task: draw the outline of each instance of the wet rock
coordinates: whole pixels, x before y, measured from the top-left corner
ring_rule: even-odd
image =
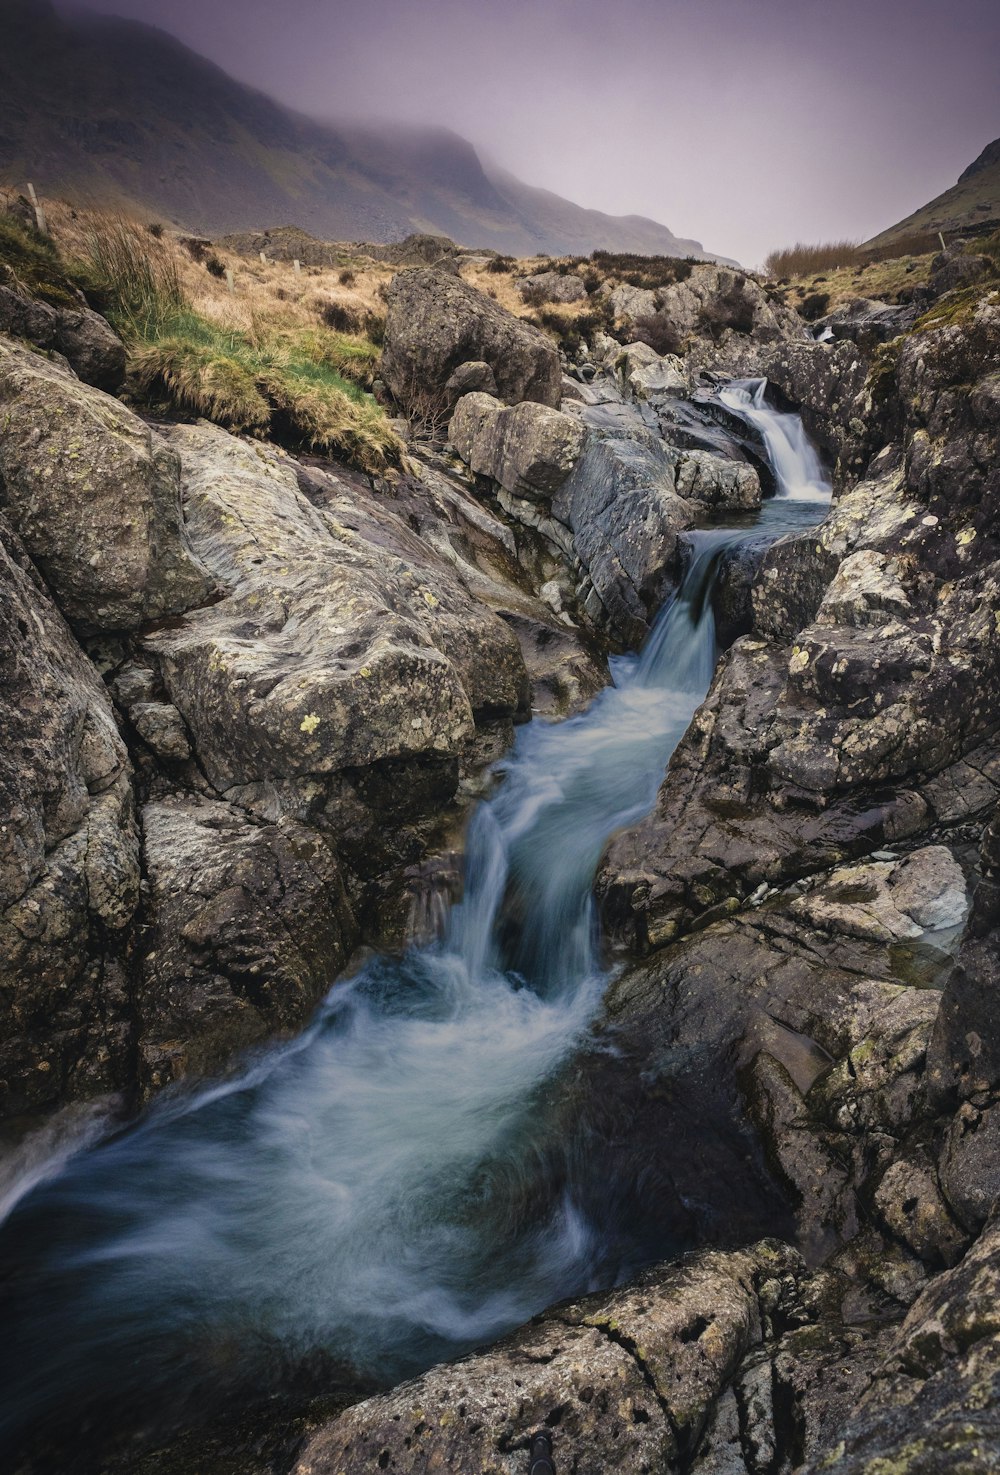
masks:
[[[555,407],[559,404],[561,375],[558,352],[541,331],[519,320],[488,297],[454,276],[429,268],[401,272],[390,283],[382,376],[397,400],[406,407],[425,397],[442,398],[448,381],[458,367],[471,361],[488,364],[494,375],[499,396],[507,403],[529,400]]]
[[[291,820],[256,825],[237,807],[191,796],[147,804],[141,815],[149,894],[142,976],[137,993],[140,1085],[147,1094],[183,1076],[204,1074],[231,1062],[236,1051],[302,1026],[347,960],[357,933],[335,858],[317,831]]]
[[[15,1115],[118,1088],[125,1083],[129,1035],[129,1011],[125,964],[129,933],[138,898],[139,865],[128,760],[104,685],[75,643],[15,537],[0,518],[0,809],[0,955],[2,1034],[0,1049],[0,1115]]]
[[[0,340],[0,501],[71,625],[84,634],[135,629],[141,623],[177,613],[205,601],[211,593],[211,580],[192,554],[181,516],[178,460],[162,440],[121,403],[81,383],[63,369],[26,350]]]
[[[698,1440],[715,1399],[748,1349],[762,1340],[783,1303],[793,1295],[801,1263],[783,1246],[765,1243],[744,1251],[704,1255],[680,1267],[646,1273],[631,1288],[560,1307],[484,1354],[428,1372],[423,1377],[349,1409],[307,1442],[293,1467],[294,1475],[333,1475],[347,1469],[384,1468],[402,1472],[442,1468],[456,1472],[508,1472],[525,1464],[530,1434],[539,1428],[551,1429],[557,1468],[626,1469],[643,1472],[679,1469]]]
[[[933,1158],[926,1150],[915,1148],[893,1160],[873,1193],[875,1210],[889,1231],[923,1261],[935,1266],[950,1266],[960,1259],[969,1244],[969,1236],[953,1216],[940,1188]]]
[[[683,450],[675,453],[675,487],[681,496],[709,508],[730,511],[751,511],[760,508],[762,494],[759,476],[752,466],[744,462],[733,460],[703,450]]]
[[[0,333],[10,338],[25,340],[44,350],[55,351],[66,359],[80,380],[109,393],[115,393],[125,381],[126,353],[124,345],[104,319],[81,303],[78,307],[58,309],[42,302],[24,297],[0,284]]]
[[[881,344],[889,342],[911,328],[919,315],[919,309],[913,306],[895,306],[882,301],[859,298],[844,303],[813,325],[818,334],[829,328],[834,340],[847,340],[869,355]]]
[[[950,1123],[938,1165],[941,1190],[959,1221],[971,1233],[981,1229],[993,1212],[1000,1195],[1000,1107],[995,1104],[981,1109],[966,1101]]]
[[[884,443],[882,415],[872,395],[870,383],[871,357],[851,340],[822,344],[810,339],[803,341],[790,340],[761,355],[761,371],[800,412],[809,435],[836,461],[835,480],[839,484],[862,473],[876,450]]]
[[[925,932],[954,928],[964,923],[969,908],[964,873],[945,846],[919,849],[899,862],[874,862],[835,869],[822,883],[791,904],[791,910],[825,931],[845,933],[887,943],[922,936]]]

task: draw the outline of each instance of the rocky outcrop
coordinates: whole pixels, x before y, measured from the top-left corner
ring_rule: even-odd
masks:
[[[760,480],[751,466],[700,450],[682,450],[668,445],[640,425],[627,424],[622,431],[586,429],[577,416],[527,403],[507,408],[488,395],[468,395],[457,404],[449,432],[452,445],[474,474],[491,482],[506,513],[540,530],[565,555],[577,585],[577,596],[591,618],[608,629],[614,638],[630,645],[639,644],[677,579],[682,557],[680,535],[704,509],[748,510],[760,505]]]
[[[75,308],[56,308],[36,299],[26,297],[0,284],[0,333],[12,339],[24,340],[41,349],[62,355],[82,381],[110,393],[116,392],[124,383],[126,368],[126,353],[124,345],[105,320],[82,303]]]
[[[998,708],[992,695],[1000,678],[1000,648],[989,609],[1000,595],[995,484],[1000,427],[990,367],[997,351],[1000,309],[986,299],[964,329],[948,326],[911,335],[899,350],[897,413],[906,417],[907,450],[888,448],[873,461],[865,479],[844,493],[819,531],[779,544],[765,557],[754,591],[755,631],[734,646],[675,757],[655,815],[612,845],[599,882],[609,925],[642,946],[656,946],[681,932],[709,907],[749,895],[760,885],[798,876],[957,819],[990,813],[996,796]]]
[[[766,1342],[776,1324],[794,1305],[802,1268],[795,1254],[766,1242],[740,1252],[704,1255],[681,1267],[649,1272],[626,1289],[562,1306],[489,1351],[455,1365],[438,1368],[388,1394],[357,1404],[309,1439],[292,1467],[295,1475],[335,1475],[344,1470],[385,1469],[415,1474],[431,1469],[503,1475],[526,1467],[529,1438],[538,1429],[549,1430],[557,1469],[676,1471],[686,1468],[718,1396],[747,1351]]]
[[[127,956],[139,885],[139,856],[128,759],[105,688],[53,605],[15,536],[0,518],[0,791],[4,821],[0,829],[0,1002],[3,1022],[0,1055],[0,1116],[19,1115],[55,1105],[75,1096],[108,1092],[126,1084],[129,1037]]]
[[[453,275],[428,268],[402,272],[390,283],[381,376],[401,405],[408,408],[427,402],[451,409],[445,398],[445,388],[455,371],[468,362],[485,363],[492,369],[499,397],[509,404],[527,400],[551,406],[559,403],[561,374],[558,353],[549,339],[539,330],[513,316],[493,300]]]
[[[179,467],[176,455],[140,419],[119,402],[79,382],[61,366],[0,339],[0,503],[70,623],[84,635],[127,630],[202,603],[211,593],[211,580],[190,552],[181,515]]]

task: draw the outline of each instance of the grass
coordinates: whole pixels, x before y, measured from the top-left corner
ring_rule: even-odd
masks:
[[[800,242],[792,246],[770,252],[763,264],[763,274],[774,279],[807,277],[820,272],[858,265],[861,259],[861,249],[858,243],[850,240],[843,240],[810,245]]]
[[[12,212],[4,210],[0,212],[0,282],[25,295],[38,298],[56,307],[78,306],[77,290],[82,286],[81,275],[63,261],[51,240],[27,225]]]
[[[322,299],[290,301],[284,288],[256,292],[257,278],[251,278],[239,301],[224,278],[230,262],[222,263],[222,281],[172,238],[154,236],[145,226],[125,218],[91,214],[68,235],[81,264],[74,270],[91,300],[123,337],[129,352],[129,393],[138,404],[160,412],[200,416],[235,432],[270,437],[293,448],[345,458],[367,473],[378,474],[400,461],[403,447],[378,403],[367,392],[378,373],[379,349],[366,335],[331,331],[323,325]],[[51,244],[45,251],[60,260]]]

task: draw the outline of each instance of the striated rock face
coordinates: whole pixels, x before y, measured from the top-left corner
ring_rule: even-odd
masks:
[[[211,581],[190,551],[181,517],[178,459],[142,421],[119,402],[82,384],[64,369],[33,353],[0,339],[0,502],[70,623],[82,634],[131,630],[144,622],[177,613],[209,597]]]
[[[492,371],[500,398],[508,403],[529,400],[554,407],[559,403],[561,372],[558,354],[550,340],[534,327],[519,320],[487,296],[452,275],[429,268],[402,272],[390,283],[382,375],[397,400],[407,408],[421,402],[443,400],[445,387],[457,368],[471,361],[487,364]]]
[[[11,338],[25,340],[44,350],[54,351],[64,356],[80,380],[110,393],[116,392],[124,382],[126,369],[126,352],[123,344],[104,319],[84,305],[70,309],[58,309],[42,302],[24,297],[0,284],[0,332]]]
[[[128,1039],[126,957],[139,886],[139,855],[128,760],[103,683],[75,643],[15,537],[0,518],[0,828],[0,1034],[0,1115],[10,1116],[57,1104],[71,1097],[116,1089],[125,1083]]]
[[[763,1343],[777,1318],[794,1302],[802,1263],[785,1247],[766,1242],[738,1252],[703,1255],[679,1268],[649,1272],[625,1289],[557,1308],[484,1354],[433,1370],[387,1394],[354,1406],[308,1440],[292,1468],[295,1475],[335,1475],[348,1470],[389,1469],[404,1475],[435,1469],[508,1475],[526,1468],[529,1435],[537,1429],[550,1429],[558,1469],[627,1470],[639,1474],[684,1468],[706,1424],[714,1401],[748,1350]]]

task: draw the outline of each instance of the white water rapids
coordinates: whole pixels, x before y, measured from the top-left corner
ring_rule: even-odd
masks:
[[[0,1440],[9,1442],[59,1410],[85,1409],[98,1396],[179,1399],[195,1368],[225,1379],[233,1366],[323,1357],[379,1382],[392,1380],[499,1335],[555,1301],[605,1283],[631,1268],[586,1214],[572,1176],[541,1188],[540,1122],[551,1083],[584,1043],[606,987],[591,896],[593,873],[609,837],[650,810],[671,754],[710,685],[717,655],[710,595],[720,554],[726,546],[819,521],[829,490],[798,420],[767,408],[761,383],[727,388],[720,398],[762,433],[780,488],[752,530],[719,529],[691,534],[689,565],[678,595],[660,616],[643,652],[614,662],[614,681],[583,714],[559,724],[533,723],[521,730],[494,797],[479,808],[469,828],[464,899],[450,914],[444,936],[401,957],[374,958],[350,982],[337,984],[306,1034],[262,1058],[240,1079],[155,1105],[138,1124],[31,1177],[0,1231],[6,1293]]]

